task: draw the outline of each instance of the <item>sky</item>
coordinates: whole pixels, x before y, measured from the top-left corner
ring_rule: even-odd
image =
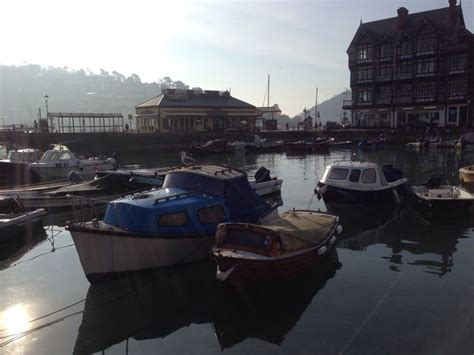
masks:
[[[0,2],[0,64],[14,65],[31,64],[89,70],[98,73],[101,68],[110,72],[117,71],[125,75],[138,74],[143,81],[151,82],[167,76],[184,82],[192,87],[220,90],[230,89],[233,96],[258,106],[263,106],[268,74],[271,78],[270,104],[278,103],[283,112],[291,116],[314,104],[316,88],[318,88],[318,101],[321,102],[349,88],[349,74],[346,50],[361,20],[365,22],[396,16],[397,7],[405,6],[411,13],[448,6],[448,0],[316,0],[310,1],[288,0],[284,1],[266,0],[221,0],[209,1],[175,0],[152,1],[92,0],[71,1],[65,0],[8,0]],[[467,28],[474,32],[474,0],[463,0],[462,5]]]

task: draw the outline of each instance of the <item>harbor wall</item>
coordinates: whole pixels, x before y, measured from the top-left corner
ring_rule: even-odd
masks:
[[[112,133],[27,133],[16,131],[9,131],[0,133],[0,143],[10,148],[14,147],[21,148],[34,148],[47,150],[51,144],[61,143],[66,145],[73,151],[79,154],[89,155],[103,153],[110,154],[114,152],[119,153],[162,152],[188,150],[192,144],[203,143],[209,140],[223,138],[232,141],[253,141],[254,132],[207,132],[190,134],[186,133]],[[263,131],[256,133],[261,137],[273,140],[293,141],[297,140],[310,139],[316,136],[333,137],[338,141],[350,141],[357,142],[364,138],[370,139],[375,138],[382,133],[385,133],[388,144],[403,144],[414,141],[423,134],[423,130],[415,131],[411,130],[345,129],[341,130],[321,131],[317,132],[311,131]],[[457,139],[465,132],[464,128],[439,130],[443,140]]]

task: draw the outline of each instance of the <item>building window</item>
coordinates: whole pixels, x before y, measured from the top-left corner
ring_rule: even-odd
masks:
[[[412,85],[410,84],[401,84],[396,87],[396,97],[403,98],[411,98],[412,94]]]
[[[381,46],[381,58],[384,59],[392,58],[393,54],[393,46],[390,44],[385,44]]]
[[[364,46],[360,46],[357,50],[357,59],[360,60],[368,60],[373,58],[373,47],[369,45],[362,45]]]
[[[403,41],[401,47],[401,55],[403,56],[410,55],[412,54],[413,42],[411,41]]]
[[[430,74],[435,73],[437,68],[435,59],[429,59],[425,60],[422,60],[417,62],[417,74]]]
[[[459,56],[453,56],[449,58],[449,71],[451,72],[462,71],[466,70],[467,66],[467,55],[461,55]]]
[[[372,92],[370,89],[366,88],[364,89],[360,89],[358,92],[358,102],[362,103],[371,102],[372,100]]]
[[[391,87],[388,85],[384,86],[382,86],[380,87],[379,98],[383,100],[390,99],[391,97]]]
[[[392,67],[389,65],[384,65],[380,67],[380,78],[390,78],[390,77],[392,73]]]
[[[398,112],[397,115],[397,119],[398,123],[397,126],[401,127],[406,125],[406,112]]]
[[[457,124],[457,117],[458,107],[456,106],[450,106],[448,109],[448,124],[454,125],[452,124]]]
[[[436,91],[436,87],[435,83],[429,82],[431,83],[424,83],[416,87],[415,96],[417,100],[425,100],[430,99],[430,100],[435,98]]]
[[[413,74],[412,73],[412,69],[413,67],[411,63],[402,63],[396,67],[396,71],[397,75],[401,76],[405,76]]]
[[[466,94],[466,90],[467,84],[465,80],[454,80],[449,82],[448,97],[451,98],[464,98]]]
[[[164,119],[163,120],[163,129],[168,130],[170,125],[170,119],[166,118]]]
[[[366,68],[362,68],[358,70],[358,81],[370,80],[373,79],[374,70],[370,67]]]
[[[425,37],[417,40],[417,52],[430,52],[435,50],[436,46],[436,38],[432,37]]]

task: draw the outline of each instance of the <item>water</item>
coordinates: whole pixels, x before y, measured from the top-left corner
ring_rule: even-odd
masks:
[[[355,353],[442,353],[471,354],[474,348],[474,322],[472,302],[474,295],[474,231],[471,225],[446,220],[430,225],[413,217],[413,212],[395,211],[387,216],[372,210],[367,218],[343,218],[344,230],[336,252],[322,271],[263,290],[235,291],[215,282],[215,265],[207,262],[141,274],[135,277],[92,286],[86,280],[69,233],[62,226],[66,218],[50,219],[54,225],[31,231],[14,242],[0,246],[0,353],[13,354],[33,353],[38,354],[89,353],[97,352],[114,353],[260,353]],[[211,162],[232,164],[252,173],[262,164],[284,180],[282,196],[285,205],[279,209],[308,208],[325,210],[324,203],[312,196],[316,178],[321,176],[325,165],[335,160],[355,158],[379,162],[390,162],[403,169],[414,183],[420,183],[432,175],[442,176],[445,181],[456,183],[458,167],[472,163],[474,153],[447,151],[419,153],[393,148],[382,151],[361,153],[349,150],[334,151],[329,155],[312,155],[288,158],[285,154],[237,155],[208,158]],[[175,153],[163,156],[124,157],[128,162],[141,166],[165,166],[179,161]]]

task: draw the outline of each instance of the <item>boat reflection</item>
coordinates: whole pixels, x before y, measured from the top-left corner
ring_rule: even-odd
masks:
[[[247,338],[258,338],[271,343],[280,344],[288,333],[295,325],[316,294],[341,265],[334,250],[321,272],[317,272],[280,284],[247,291],[233,289],[215,280],[215,263],[208,262],[149,272],[142,272],[130,277],[103,284],[90,285],[87,295],[82,321],[78,331],[74,353],[89,353],[101,351],[131,338],[138,340],[164,338],[182,328],[195,324],[213,324],[221,348],[229,348]]]
[[[425,224],[408,211],[387,215],[385,219],[378,219],[370,221],[361,220],[356,224],[346,223],[340,239],[337,243],[337,248],[345,248],[353,250],[365,250],[372,245],[383,244],[391,251],[391,255],[381,257],[389,262],[389,269],[396,272],[401,271],[402,265],[410,265],[424,268],[424,272],[437,275],[441,277],[450,272],[454,264],[453,254],[457,251],[456,247],[460,239],[464,237],[466,226],[458,225],[453,232],[453,225],[438,225],[434,226]],[[369,224],[373,227],[364,230]]]
[[[24,232],[0,243],[0,270],[6,269],[8,268],[36,246],[45,240],[47,236],[45,229],[41,226],[35,225],[29,225]]]

